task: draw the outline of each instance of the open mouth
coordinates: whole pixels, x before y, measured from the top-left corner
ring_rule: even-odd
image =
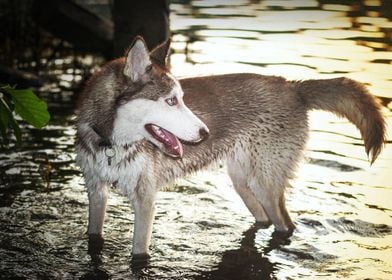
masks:
[[[175,135],[168,131],[160,127],[153,124],[147,124],[146,126],[145,124],[145,129],[158,141],[163,144],[165,150],[164,152],[168,155],[175,158],[181,158],[183,155],[183,149],[182,145],[180,141]]]

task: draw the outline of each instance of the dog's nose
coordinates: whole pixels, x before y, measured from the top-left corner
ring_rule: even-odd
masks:
[[[199,132],[201,139],[204,139],[208,137],[210,133],[208,128],[206,127],[202,127],[204,128],[200,128]]]

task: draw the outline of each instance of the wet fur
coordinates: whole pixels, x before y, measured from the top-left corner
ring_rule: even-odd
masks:
[[[325,80],[289,81],[281,77],[267,76],[252,74],[232,74],[184,79],[179,81],[184,92],[184,102],[210,129],[210,137],[197,145],[184,145],[184,156],[180,159],[173,159],[167,156],[149,141],[144,139],[134,142],[114,144],[116,154],[109,167],[105,148],[99,145],[104,140],[113,141],[113,134],[118,108],[132,100],[142,98],[155,100],[171,88],[172,82],[164,79],[167,72],[162,61],[168,48],[166,43],[150,55],[153,66],[149,74],[160,80],[153,86],[142,80],[139,84],[130,82],[122,75],[126,62],[124,58],[109,63],[90,80],[81,98],[77,122],[77,160],[84,173],[90,202],[89,233],[101,235],[108,191],[106,186],[115,184],[119,191],[128,196],[135,210],[135,224],[133,244],[133,254],[147,254],[151,235],[156,193],[163,186],[174,182],[177,178],[186,176],[221,160],[227,160],[229,174],[237,191],[257,221],[266,225],[273,224],[278,232],[290,232],[295,228],[285,207],[284,192],[302,156],[308,137],[307,111],[314,109],[327,110],[347,118],[357,126],[363,136],[366,150],[372,162],[377,158],[385,140],[385,123],[379,102],[360,84],[350,79],[342,78]]]

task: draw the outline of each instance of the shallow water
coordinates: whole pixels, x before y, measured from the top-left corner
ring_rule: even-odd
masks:
[[[42,131],[25,127],[26,146],[16,153],[12,148],[1,152],[0,207],[0,278],[47,279],[296,279],[390,279],[392,271],[392,151],[390,137],[384,151],[374,165],[369,166],[359,133],[351,124],[328,113],[314,111],[310,115],[311,135],[305,158],[287,195],[288,207],[297,227],[291,238],[283,239],[272,235],[273,229],[259,229],[233,189],[223,167],[207,171],[183,180],[159,194],[151,250],[152,258],[147,264],[130,262],[133,216],[127,200],[113,192],[110,197],[105,229],[105,241],[101,254],[87,253],[88,243],[86,236],[87,199],[80,173],[74,162],[73,91],[64,91],[60,94],[48,84],[44,89],[54,117],[50,125]],[[171,22],[173,34],[172,72],[178,76],[190,76],[244,71],[272,75],[281,75],[291,79],[328,78],[344,76],[366,83],[371,91],[383,100],[390,130],[392,117],[392,8],[388,1],[341,1],[213,1],[175,1],[172,5]],[[66,87],[70,77],[62,75],[62,82]]]

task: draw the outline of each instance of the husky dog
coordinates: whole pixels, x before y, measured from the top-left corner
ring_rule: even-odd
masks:
[[[285,206],[284,192],[303,153],[308,136],[307,111],[314,109],[328,110],[351,121],[359,130],[364,140],[366,150],[372,164],[381,151],[385,138],[385,121],[381,113],[381,104],[361,84],[346,78],[339,78],[323,80],[289,81],[281,77],[250,74],[234,74],[189,78],[178,81],[165,67],[170,42],[165,42],[149,53],[143,38],[137,37],[130,47],[125,57],[111,61],[90,79],[80,98],[77,114],[77,161],[84,173],[89,199],[89,213],[88,232],[90,236],[101,236],[108,194],[108,186],[113,185],[131,201],[135,214],[133,256],[147,256],[151,237],[155,198],[160,186],[170,184],[177,178],[185,176],[220,160],[227,160],[228,172],[233,182],[234,187],[258,222],[266,226],[273,224],[278,232],[292,232],[294,227]]]

